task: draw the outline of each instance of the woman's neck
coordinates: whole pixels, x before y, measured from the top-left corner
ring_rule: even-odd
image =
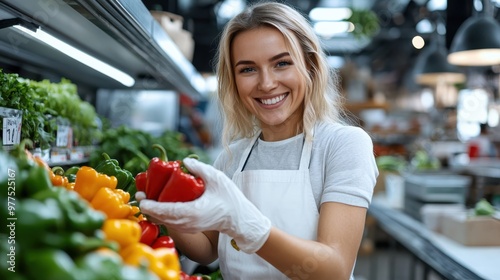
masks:
[[[290,138],[295,136],[303,132],[303,127],[301,122],[300,125],[293,126],[287,125],[270,126],[266,126],[262,127],[262,131],[261,138],[262,140],[271,142],[274,141],[278,141]]]

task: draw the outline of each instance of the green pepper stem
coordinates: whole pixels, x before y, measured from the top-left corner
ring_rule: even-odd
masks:
[[[34,145],[32,140],[28,138],[24,138],[26,139],[21,140],[19,144],[16,147],[11,153],[14,156],[20,158],[26,158],[26,153],[25,151],[28,147],[33,148]]]
[[[183,172],[188,174],[192,174],[185,166],[183,161],[180,161],[180,167]],[[196,154],[190,154],[185,158],[192,158],[198,160],[199,160],[199,156]]]
[[[129,201],[128,204],[132,206],[139,206],[139,202],[134,200],[135,201]]]
[[[111,159],[109,155],[107,153],[103,152],[102,155],[104,158],[104,160],[110,160]]]
[[[160,151],[160,155],[159,158],[163,161],[168,161],[168,159],[166,151],[163,146],[162,146],[159,144],[154,144],[153,143],[152,148],[158,149]]]
[[[22,140],[21,141],[19,144],[19,148],[23,151],[28,147],[26,146],[33,148],[33,144],[34,145],[32,140],[27,138],[26,138]]]
[[[199,160],[199,156],[196,154],[190,154],[186,157],[189,158],[193,158]]]
[[[150,160],[146,155],[137,149],[128,148],[127,150],[134,154],[134,155],[147,165],[149,164]]]
[[[56,166],[51,169],[54,174],[63,176],[65,173],[64,169],[60,166]]]

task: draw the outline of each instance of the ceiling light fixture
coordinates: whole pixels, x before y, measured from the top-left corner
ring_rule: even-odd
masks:
[[[37,39],[46,44],[58,50],[63,53],[105,75],[110,77],[128,87],[132,87],[135,83],[134,78],[122,71],[90,55],[62,41],[39,28],[35,30],[29,29],[21,25],[14,25],[13,27],[32,37]]]
[[[453,39],[450,49],[450,53],[447,58],[448,62],[452,64],[464,66],[487,66],[500,64],[500,24],[493,18],[490,0],[484,0],[484,7],[482,15],[476,15],[467,19],[458,29]]]
[[[448,63],[447,56],[448,55],[444,41],[444,36],[440,34],[436,28],[431,37],[431,41],[430,45],[424,48],[418,58],[415,65],[416,81],[419,85],[435,86],[439,84],[456,84],[465,82],[466,78],[465,74],[461,73],[457,67]]]

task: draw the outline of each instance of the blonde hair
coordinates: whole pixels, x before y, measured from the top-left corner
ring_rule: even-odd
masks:
[[[330,69],[318,38],[315,34],[310,24],[303,15],[293,8],[284,4],[273,2],[263,2],[253,5],[229,21],[225,27],[222,33],[216,58],[216,69],[218,81],[218,97],[223,113],[223,134],[222,143],[227,148],[230,142],[239,138],[254,136],[259,127],[259,122],[246,108],[240,99],[237,90],[231,58],[231,44],[235,37],[242,32],[264,26],[277,28],[283,35],[292,58],[296,62],[302,57],[305,63],[296,63],[306,82],[306,90],[304,103],[303,128],[307,139],[309,139],[315,122],[319,120],[335,122],[341,122],[341,97],[337,89],[338,76],[336,72]]]

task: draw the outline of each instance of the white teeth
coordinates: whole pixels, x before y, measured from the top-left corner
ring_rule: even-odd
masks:
[[[286,95],[287,94],[283,94],[283,95],[269,99],[260,99],[260,101],[264,104],[268,105],[272,105],[277,103],[284,99]]]

